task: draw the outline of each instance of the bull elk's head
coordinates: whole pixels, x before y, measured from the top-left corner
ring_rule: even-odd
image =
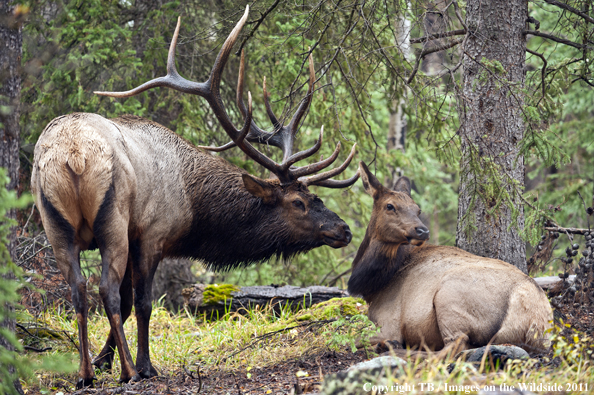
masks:
[[[373,197],[374,201],[373,211],[368,230],[378,241],[389,244],[410,244],[419,246],[429,239],[429,231],[418,218],[421,212],[419,206],[411,199],[411,187],[410,180],[406,177],[400,177],[392,190],[385,188],[370,171],[364,163],[360,162],[359,169],[365,190]]]
[[[278,208],[279,214],[291,226],[293,238],[298,239],[303,236],[311,240],[312,236],[321,242],[335,248],[347,245],[351,239],[351,233],[348,227],[337,215],[326,208],[320,199],[308,191],[308,186],[314,185],[332,188],[343,188],[351,185],[359,178],[359,172],[349,179],[343,180],[330,179],[345,170],[353,158],[356,148],[355,144],[345,162],[337,168],[318,174],[314,174],[331,165],[336,159],[340,150],[340,141],[331,156],[318,162],[296,168],[294,164],[316,153],[320,149],[323,136],[323,126],[318,140],[313,147],[293,154],[294,139],[300,123],[311,103],[314,87],[315,76],[312,55],[308,56],[310,75],[308,92],[288,124],[283,126],[274,113],[268,99],[265,78],[263,86],[266,110],[274,128],[273,132],[267,132],[256,125],[252,118],[252,100],[249,91],[247,108],[243,100],[244,54],[242,50],[236,97],[239,109],[245,119],[242,129],[237,129],[229,118],[220,96],[221,74],[236,40],[247,19],[249,10],[248,6],[243,16],[232,31],[220,50],[207,82],[196,82],[187,80],[179,75],[175,66],[175,49],[180,28],[180,18],[170,45],[167,63],[167,75],[153,79],[131,90],[124,92],[94,92],[100,95],[123,98],[132,96],[155,87],[168,87],[184,93],[199,95],[206,99],[218,120],[232,141],[220,147],[198,147],[218,152],[237,146],[255,161],[273,173],[277,178],[269,180],[263,180],[248,174],[241,175],[248,192],[261,199],[263,203]],[[252,142],[276,146],[283,151],[283,159],[280,165],[253,147]]]

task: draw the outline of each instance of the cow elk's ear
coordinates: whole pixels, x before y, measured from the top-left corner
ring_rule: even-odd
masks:
[[[360,169],[361,177],[365,191],[375,199],[379,197],[383,189],[383,185],[379,181],[370,171],[366,165],[362,162],[359,163]]]
[[[407,194],[409,196],[411,196],[411,183],[408,177],[403,176],[398,179],[393,188],[394,191],[399,192],[403,192]]]
[[[276,203],[276,195],[274,192],[274,186],[267,182],[256,177],[254,177],[248,174],[242,174],[244,185],[248,192],[252,194],[253,196],[261,198],[265,204],[270,205]]]

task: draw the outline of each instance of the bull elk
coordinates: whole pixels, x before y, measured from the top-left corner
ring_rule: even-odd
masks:
[[[151,312],[151,286],[158,263],[164,256],[182,256],[198,258],[214,269],[226,270],[277,257],[285,259],[323,245],[339,248],[347,245],[352,237],[349,227],[316,196],[307,189],[313,185],[335,188],[349,187],[358,179],[358,173],[346,181],[330,179],[345,170],[355,153],[355,146],[342,166],[318,174],[334,162],[340,150],[340,142],[330,157],[306,166],[294,167],[295,163],[313,155],[321,147],[323,131],[313,147],[297,153],[292,152],[295,135],[312,99],[315,75],[311,55],[309,90],[288,125],[283,126],[272,112],[264,85],[264,95],[267,111],[275,129],[272,133],[259,128],[252,120],[251,94],[246,108],[243,99],[244,58],[242,53],[237,92],[237,103],[245,119],[243,127],[238,131],[229,118],[220,98],[220,77],[231,50],[248,16],[247,7],[244,15],[230,34],[220,51],[207,81],[203,83],[188,81],[178,74],[175,67],[175,49],[180,27],[179,19],[169,50],[166,76],[154,79],[128,92],[95,92],[101,95],[125,98],[155,87],[165,87],[204,97],[232,142],[213,150],[221,150],[236,146],[275,175],[273,179],[265,180],[252,176],[222,159],[203,152],[161,125],[138,117],[126,116],[109,120],[98,115],[77,113],[56,118],[48,124],[36,144],[32,180],[32,190],[59,267],[70,286],[78,324],[80,360],[78,388],[92,385],[95,378],[90,359],[87,332],[87,314],[86,281],[81,272],[79,257],[81,251],[98,246],[102,259],[102,271],[99,290],[111,328],[105,345],[93,364],[99,368],[111,368],[116,347],[121,359],[121,382],[157,376],[149,356],[149,323]],[[138,344],[136,364],[133,362],[123,330],[123,324],[131,313],[133,304],[138,323]],[[250,142],[268,143],[283,150],[283,161],[279,164],[257,150]]]
[[[420,209],[412,199],[410,182],[405,176],[399,179],[392,190],[385,188],[361,161],[359,169],[365,190],[374,200],[372,215],[365,236],[352,265],[352,275],[348,283],[349,293],[363,297],[369,305],[368,317],[382,329],[374,342],[395,341],[405,346],[441,350],[439,357],[452,356],[465,349],[492,344],[512,343],[530,351],[543,350],[548,347],[548,340],[544,334],[552,319],[552,310],[545,294],[535,281],[515,267],[500,260],[480,257],[454,247],[428,245],[429,231],[419,219]]]

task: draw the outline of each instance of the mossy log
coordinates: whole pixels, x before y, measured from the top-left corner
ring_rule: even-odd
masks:
[[[257,306],[262,307],[269,305],[276,309],[289,308],[296,310],[309,307],[315,304],[334,298],[348,296],[347,291],[334,287],[314,286],[303,288],[288,285],[282,286],[259,286],[239,287],[228,284],[195,284],[191,287],[185,288],[182,292],[187,308],[195,314],[222,314],[235,311],[253,309]]]

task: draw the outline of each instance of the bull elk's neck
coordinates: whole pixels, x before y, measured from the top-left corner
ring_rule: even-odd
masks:
[[[227,162],[195,150],[194,166],[188,166],[184,175],[186,189],[191,201],[192,220],[191,225],[183,237],[178,240],[166,251],[166,255],[183,256],[201,259],[206,265],[218,270],[226,270],[268,260],[274,257],[287,259],[298,253],[310,250],[319,245],[307,245],[301,241],[291,239],[289,230],[275,208],[264,204],[262,200],[251,195],[244,186],[241,176],[244,172]]]
[[[368,303],[378,293],[386,287],[397,273],[404,265],[409,257],[411,249],[415,246],[398,244],[386,244],[372,238],[367,233],[364,239],[353,262],[353,269],[351,277],[348,283],[348,290],[351,295],[361,295]]]

